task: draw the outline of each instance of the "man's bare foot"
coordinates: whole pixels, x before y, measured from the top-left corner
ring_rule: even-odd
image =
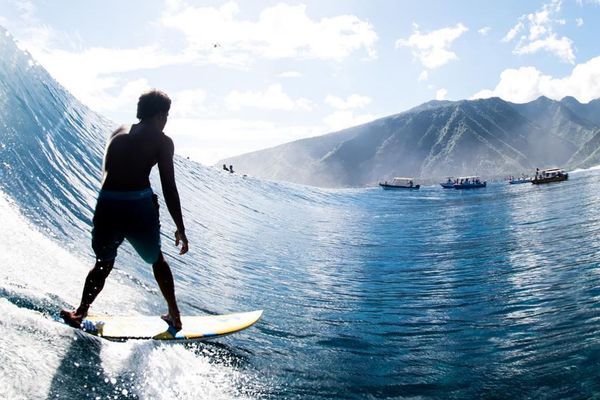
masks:
[[[60,317],[69,325],[75,328],[81,328],[81,325],[85,316],[86,315],[81,314],[77,314],[77,311],[70,311],[64,309],[60,311]]]
[[[174,328],[177,332],[181,330],[182,329],[182,325],[179,314],[174,317],[170,314],[163,314],[165,315],[161,315],[161,319],[165,321],[168,325]]]

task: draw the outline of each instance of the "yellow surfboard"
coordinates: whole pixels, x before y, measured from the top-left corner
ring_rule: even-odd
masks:
[[[195,316],[181,316],[183,330],[176,332],[163,320],[158,316],[89,316],[83,321],[81,328],[86,332],[109,340],[122,341],[133,339],[146,339],[176,341],[197,341],[210,339],[234,333],[250,327],[262,317],[263,310],[221,315]]]

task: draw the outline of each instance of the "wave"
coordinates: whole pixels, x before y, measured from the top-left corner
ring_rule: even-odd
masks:
[[[115,127],[114,123],[88,109],[59,85],[29,54],[18,49],[7,31],[0,30],[0,204],[1,223],[0,246],[3,256],[3,267],[0,276],[0,349],[6,360],[0,368],[2,398],[94,398],[98,397],[183,399],[210,398],[255,398],[260,391],[245,368],[243,347],[232,349],[224,345],[162,346],[146,343],[107,343],[77,333],[58,321],[58,310],[78,303],[84,277],[93,262],[90,245],[90,224],[101,174],[102,154],[107,136]],[[113,314],[154,314],[163,311],[162,300],[147,266],[138,260],[130,246],[123,246],[116,269],[93,308],[99,312]],[[201,249],[202,229],[212,225],[212,221],[202,221],[195,212],[217,204],[216,210],[223,208],[219,188],[229,184],[248,185],[241,177],[214,177],[215,171],[177,156],[176,162],[182,199],[195,198],[185,206],[192,246],[198,244],[197,251],[207,257],[207,248]],[[242,311],[242,306],[233,302],[220,301],[216,306],[206,298],[206,306],[197,306],[196,293],[182,296],[182,309],[190,313],[201,309],[206,312]],[[198,266],[216,264],[212,261],[194,261],[194,252],[186,261],[171,260],[184,294]],[[247,204],[230,207],[227,212],[232,218],[261,213]],[[213,232],[215,243],[237,237],[237,231]],[[165,241],[171,241],[172,224],[165,221]],[[153,186],[158,187],[158,177],[153,175]],[[186,307],[186,299],[195,308]]]
[[[548,186],[490,184],[481,191],[444,191],[436,186],[409,193],[385,193],[377,189],[326,190],[259,180],[210,168],[177,156],[175,167],[191,247],[189,255],[178,257],[172,236],[175,229],[161,200],[162,246],[174,272],[180,307],[185,314],[213,314],[264,309],[264,317],[253,328],[211,343],[165,346],[144,342],[112,343],[80,334],[56,320],[59,308],[77,303],[85,275],[94,260],[90,246],[90,222],[100,179],[101,160],[105,141],[115,124],[85,107],[59,85],[4,33],[0,33],[0,244],[3,264],[0,274],[0,350],[6,360],[0,364],[0,397],[12,398],[250,398],[434,398],[511,397],[588,398],[599,394],[598,306],[600,214],[600,172],[582,171],[563,183]],[[126,243],[119,251],[116,267],[91,312],[119,314],[158,314],[165,308],[150,270]],[[160,184],[155,173],[150,177],[153,187],[160,194]]]

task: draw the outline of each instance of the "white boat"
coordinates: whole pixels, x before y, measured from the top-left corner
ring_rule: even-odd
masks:
[[[541,184],[545,183],[558,182],[568,180],[568,174],[565,170],[558,168],[550,168],[546,169],[541,170],[537,169],[536,170],[535,178],[531,182],[534,184]]]
[[[515,178],[517,177],[511,176],[509,178],[509,184],[517,184],[530,183],[532,182],[532,178],[523,174],[520,178]]]
[[[386,181],[382,183],[380,181],[379,186],[385,190],[406,189],[420,189],[420,184],[415,185],[413,178],[401,177],[396,177],[390,182]]]

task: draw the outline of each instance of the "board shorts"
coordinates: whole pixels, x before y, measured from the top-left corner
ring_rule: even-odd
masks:
[[[126,238],[146,263],[153,264],[158,260],[160,253],[160,227],[157,196],[153,194],[152,189],[148,188],[140,191],[111,191],[101,190],[98,199],[93,219],[92,245],[97,261],[110,261],[116,258],[118,248]]]

